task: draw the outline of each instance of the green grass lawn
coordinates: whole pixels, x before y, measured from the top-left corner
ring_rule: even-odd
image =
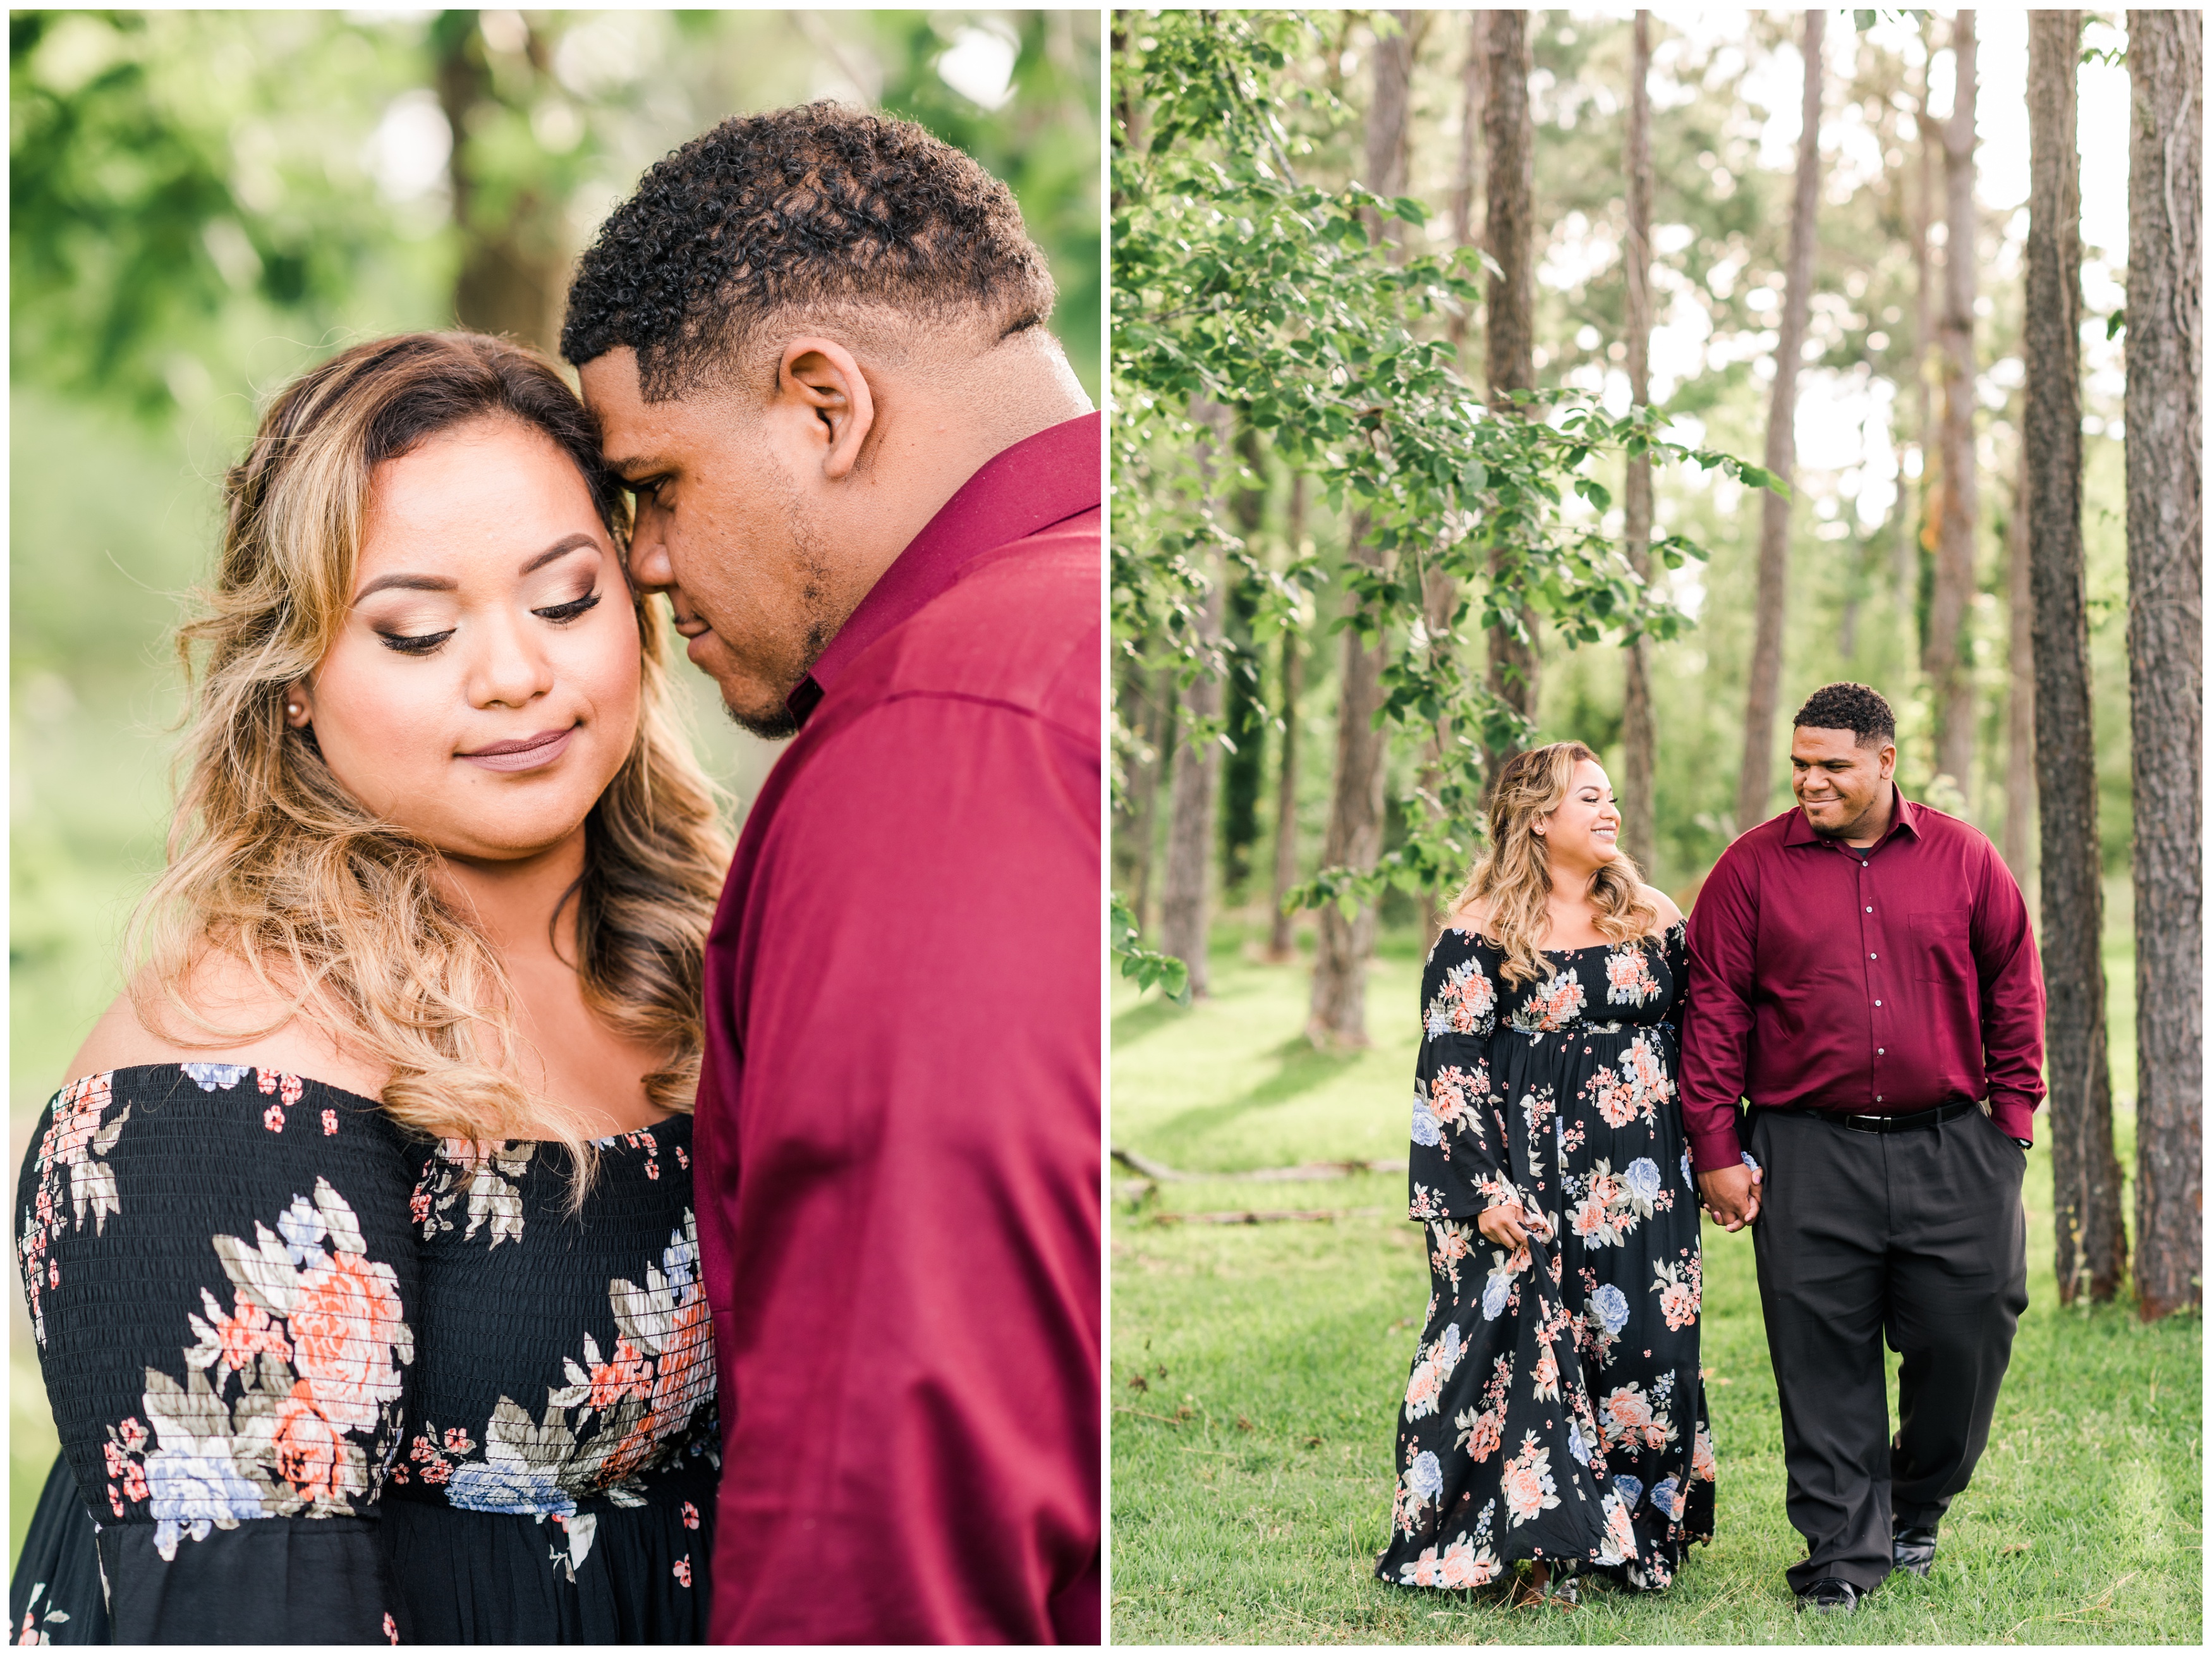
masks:
[[[1370,1174],[1310,1183],[1199,1181],[1164,1184],[1140,1202],[1118,1198],[1112,1222],[1112,1631],[1120,1642],[2199,1642],[2201,1622],[2200,1331],[2197,1317],[2142,1327],[2128,1306],[2061,1310],[2052,1285],[2048,1156],[2037,1149],[2028,1175],[2030,1295],[1988,1448],[1971,1488],[1954,1502],[1932,1579],[1894,1578],[1853,1617],[1798,1618],[1782,1575],[1803,1547],[1785,1520],[1779,1424],[1747,1238],[1707,1228],[1704,1362],[1720,1468],[1717,1532],[1663,1597],[1644,1598],[1592,1586],[1579,1609],[1508,1610],[1497,1595],[1417,1592],[1381,1585],[1370,1571],[1388,1530],[1396,1413],[1428,1289],[1421,1232],[1403,1219],[1403,1177]],[[1224,927],[1214,954],[1215,998],[1188,1012],[1123,992],[1114,1003],[1111,1141],[1177,1168],[1219,1172],[1307,1161],[1401,1157],[1415,1045],[1418,960],[1410,942],[1385,946],[1369,984],[1371,1051],[1323,1058],[1303,1042],[1307,970],[1249,964],[1234,928]],[[1163,1220],[1173,1214],[1256,1208],[1353,1208],[1340,1220],[1228,1226]],[[2120,1159],[2132,1165],[2131,1117],[2122,1117]]]

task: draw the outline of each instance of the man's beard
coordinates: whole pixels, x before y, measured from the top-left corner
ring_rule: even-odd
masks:
[[[724,710],[732,722],[759,739],[778,742],[793,737],[800,727],[801,715],[792,709],[788,697],[805,684],[806,675],[849,616],[832,617],[832,604],[826,595],[830,575],[823,553],[826,538],[805,511],[804,498],[795,484],[777,467],[793,562],[805,571],[801,597],[805,628],[801,648],[799,675],[786,696],[771,709],[742,710],[723,699]]]

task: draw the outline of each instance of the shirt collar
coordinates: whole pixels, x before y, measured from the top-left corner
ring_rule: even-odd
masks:
[[[1101,415],[1094,412],[1048,427],[1000,452],[972,474],[885,570],[792,692],[787,703],[802,725],[841,673],[872,643],[943,593],[976,556],[1101,506]]]
[[[1845,847],[1854,854],[1867,855],[1901,831],[1917,839],[1921,837],[1918,812],[1922,807],[1911,802],[1893,781],[1892,785],[1893,821],[1881,839],[1863,851],[1854,847]],[[1785,847],[1811,844],[1841,844],[1816,833],[1807,819],[1802,806],[1792,808],[1784,842]]]

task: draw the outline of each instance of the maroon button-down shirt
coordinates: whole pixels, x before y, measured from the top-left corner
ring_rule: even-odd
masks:
[[[876,584],[793,698],[805,721],[751,806],[707,946],[707,1050],[697,1110],[697,1213],[714,1329],[725,1451],[712,1583],[715,1642],[1096,1642],[1100,1630],[1101,421],[1094,415],[1056,426],[998,454],[963,485]]]
[[[2045,993],[2029,920],[2018,885],[1988,839],[1970,825],[1894,793],[1893,825],[1868,851],[1816,835],[1796,807],[1741,835],[1723,855],[1700,889],[1688,922],[1689,979],[1680,1086],[1693,1164],[1701,1173],[1739,1163],[1735,1105],[1809,1108],[1850,1113],[1906,1114],[1960,1100],[1988,1100],[1994,1122],[2015,1139],[2032,1136],[2031,1114],[2041,1099]]]

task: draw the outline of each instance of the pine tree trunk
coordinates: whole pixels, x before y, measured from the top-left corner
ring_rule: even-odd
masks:
[[[2025,891],[2034,889],[2033,858],[2035,802],[2033,599],[2027,508],[2030,494],[2023,450],[2021,475],[2016,489],[2008,537],[2008,686],[2005,812],[2002,855]]]
[[[1941,510],[1938,485],[1939,441],[1935,432],[1930,373],[1939,347],[1935,331],[1935,283],[1929,237],[1934,214],[1935,182],[1933,161],[1941,143],[1941,127],[1928,113],[1927,69],[1923,66],[1916,131],[1918,183],[1915,204],[1913,252],[1916,279],[1914,383],[1916,417],[1913,430],[1919,461],[1917,520],[1899,547],[1897,572],[1900,614],[1914,617],[1917,653],[1924,657],[1927,642],[1926,617],[1923,598],[1923,572],[1936,545],[1936,526]]]
[[[1160,935],[1162,952],[1186,962],[1192,999],[1204,999],[1209,992],[1207,948],[1210,916],[1209,887],[1213,858],[1216,799],[1222,753],[1220,743],[1210,737],[1194,738],[1186,727],[1174,758]],[[1214,495],[1229,461],[1230,412],[1219,404],[1202,401],[1193,407],[1198,424],[1199,475],[1209,496]],[[1200,620],[1200,646],[1212,649],[1222,636],[1225,600],[1226,571],[1215,569]],[[1183,691],[1183,703],[1195,721],[1210,721],[1220,714],[1222,683],[1210,672],[1202,672]]]
[[[1824,11],[1808,9],[1804,16],[1802,114],[1785,288],[1763,465],[1787,484],[1794,475],[1796,385],[1808,313],[1819,185],[1819,132],[1823,72]],[[1779,494],[1763,492],[1754,612],[1754,641],[1750,666],[1735,822],[1739,834],[1766,818],[1771,782],[1771,751],[1779,690],[1788,570],[1790,502]]]
[[[1279,706],[1283,726],[1277,790],[1273,873],[1271,892],[1271,927],[1266,957],[1270,963],[1285,963],[1295,957],[1292,918],[1283,908],[1285,897],[1297,881],[1298,867],[1297,806],[1299,734],[1297,704],[1303,673],[1303,657],[1297,632],[1285,629],[1281,645]]]
[[[1476,204],[1480,199],[1481,137],[1486,98],[1488,12],[1477,11],[1468,13],[1468,45],[1462,71],[1462,101],[1460,142],[1452,204],[1455,245],[1462,248],[1478,245],[1474,214]],[[1472,380],[1471,368],[1463,349],[1472,315],[1464,305],[1452,313],[1447,330],[1463,376]]]
[[[1492,408],[1504,409],[1510,392],[1534,390],[1533,223],[1534,136],[1528,85],[1531,70],[1530,12],[1496,10],[1487,17],[1486,248],[1498,269],[1488,279],[1485,319],[1488,393]],[[1488,630],[1486,683],[1490,690],[1533,721],[1538,705],[1540,667],[1533,609],[1524,605],[1520,616],[1526,642],[1499,626]],[[1487,786],[1492,788],[1512,751],[1492,751]],[[1493,579],[1506,573],[1507,558],[1503,552],[1492,554]]]
[[[1975,584],[1975,536],[1978,507],[1973,445],[1975,377],[1972,311],[1975,290],[1974,124],[1976,102],[1975,13],[1961,9],[1952,24],[1952,46],[1956,69],[1954,109],[1943,135],[1948,218],[1942,321],[1942,502],[1925,661],[1935,716],[1937,773],[1951,776],[1962,794],[1971,799],[1973,710],[1966,616]]]
[[[1374,721],[1382,703],[1381,675],[1388,648],[1384,638],[1364,648],[1355,628],[1344,630],[1337,755],[1332,810],[1322,864],[1366,871],[1380,855],[1387,739]],[[1376,923],[1373,904],[1364,905],[1351,921],[1333,904],[1321,910],[1308,1029],[1310,1040],[1328,1050],[1350,1050],[1366,1046],[1364,986]],[[1401,25],[1398,33],[1376,40],[1374,94],[1367,127],[1366,183],[1376,193],[1389,198],[1405,188],[1412,59],[1411,12],[1390,13]],[[1376,565],[1381,555],[1365,544],[1367,517],[1360,513],[1352,520],[1347,556],[1352,561]]]
[[[560,206],[536,190],[524,188],[495,219],[485,210],[477,181],[477,130],[488,124],[477,119],[479,107],[498,105],[476,11],[444,13],[432,29],[437,96],[453,137],[448,164],[453,221],[459,233],[462,257],[453,293],[454,318],[465,328],[515,338],[544,350],[557,343],[561,272],[564,261],[559,234]],[[539,30],[526,29],[526,62],[541,81],[550,74],[550,52]]]
[[[2080,361],[2080,204],[2075,88],[2081,14],[2043,11],[2029,18],[2031,174],[2023,340],[2027,373],[2023,435],[2033,599],[2043,967],[2046,993],[2045,1037],[2054,1188],[2055,1268],[2062,1301],[2110,1299],[2125,1272],[2125,1237],[2120,1223],[2120,1172],[2112,1148],[2105,985],[2100,950],[2102,913],[2081,514]]]
[[[2130,11],[2127,60],[2135,111],[2130,164],[2125,423],[2138,1095],[2136,1287],[2144,1319],[2201,1305],[2202,926],[2202,435],[2201,397],[2203,16],[2198,11]]]
[[[1650,12],[1639,9],[1633,16],[1626,158],[1627,225],[1626,319],[1630,400],[1638,408],[1650,404],[1649,346],[1652,323],[1650,277],[1653,182],[1650,135]],[[1656,873],[1656,736],[1650,684],[1650,644],[1640,633],[1627,647],[1624,663],[1623,776],[1619,793],[1626,851],[1650,879]],[[1637,577],[1648,585],[1652,578],[1650,546],[1653,521],[1652,468],[1647,457],[1627,459],[1623,493],[1626,551]]]

